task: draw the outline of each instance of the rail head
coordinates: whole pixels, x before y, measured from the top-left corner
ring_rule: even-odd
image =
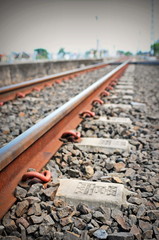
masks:
[[[23,152],[51,128],[70,112],[79,104],[90,95],[107,80],[120,70],[126,66],[129,62],[130,61],[126,61],[104,76],[97,81],[79,94],[67,102],[59,108],[40,121],[36,124],[14,139],[6,145],[0,149],[0,171],[2,170],[18,156]]]

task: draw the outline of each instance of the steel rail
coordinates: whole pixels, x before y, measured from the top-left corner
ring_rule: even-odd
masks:
[[[45,87],[49,84],[51,85],[56,82],[66,80],[69,78],[72,78],[78,75],[78,74],[82,74],[91,71],[104,67],[110,64],[108,63],[97,63],[99,64],[90,65],[86,67],[80,68],[78,68],[60,73],[47,76],[46,77],[38,78],[20,83],[14,84],[7,86],[1,87],[0,90],[0,102],[4,102],[15,99],[18,93],[24,93],[25,95],[29,93],[37,88],[41,89],[40,90]]]
[[[115,79],[120,77],[125,70],[128,65],[128,61],[125,62],[106,75],[66,103],[26,131],[2,148],[0,150],[0,180],[0,208],[3,210],[0,214],[0,219],[16,200],[13,194],[15,188],[28,168],[35,168],[38,172],[46,164],[59,148],[63,144],[59,139],[63,132],[71,129],[75,129],[82,120],[79,116],[79,114],[82,110],[91,109],[92,107],[92,100],[100,95],[101,91],[102,91]]]

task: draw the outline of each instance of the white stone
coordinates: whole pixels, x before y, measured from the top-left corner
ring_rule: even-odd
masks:
[[[130,119],[131,118],[124,118],[110,117],[108,118],[104,116],[99,117],[97,120],[95,120],[91,121],[94,122],[97,124],[99,123],[100,125],[100,123],[105,124],[109,123],[118,124],[122,124],[130,126],[132,123]]]
[[[110,108],[114,108],[112,109],[116,108],[120,108],[126,110],[128,110],[132,108],[133,107],[129,104],[104,104],[103,106],[105,109]]]
[[[116,94],[117,93],[128,94],[133,95],[134,93],[134,91],[133,90],[119,89],[115,89]]]
[[[102,206],[112,208],[116,208],[120,209],[122,205],[126,206],[130,205],[126,200],[127,195],[136,195],[135,193],[131,192],[125,188],[123,184],[107,183],[103,182],[85,181],[73,179],[60,179],[60,184],[56,194],[55,199],[62,199],[69,204],[74,206],[76,207],[80,202],[85,204],[89,206],[90,208],[94,208]]]
[[[127,140],[119,139],[100,138],[81,138],[81,140],[80,142],[75,144],[76,146],[77,147],[83,151],[94,152],[102,152],[107,154],[108,153],[112,153],[116,151],[125,152],[129,152],[130,148],[129,142]]]

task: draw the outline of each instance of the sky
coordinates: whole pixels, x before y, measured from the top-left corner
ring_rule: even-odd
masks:
[[[148,51],[151,43],[151,0],[4,0],[0,0],[0,53],[5,53],[7,54],[13,51],[19,52],[24,51],[31,53],[36,48],[44,48],[51,52],[57,52],[62,46],[67,51],[82,52],[92,48],[96,49],[98,39],[100,49],[106,49],[112,52],[118,50],[131,51],[134,53],[139,50]],[[159,39],[159,0],[154,0],[154,31],[153,39],[154,41]]]

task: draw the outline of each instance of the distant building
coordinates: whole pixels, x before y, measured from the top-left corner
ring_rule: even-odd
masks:
[[[0,62],[7,62],[8,58],[9,57],[5,54],[0,54]]]

